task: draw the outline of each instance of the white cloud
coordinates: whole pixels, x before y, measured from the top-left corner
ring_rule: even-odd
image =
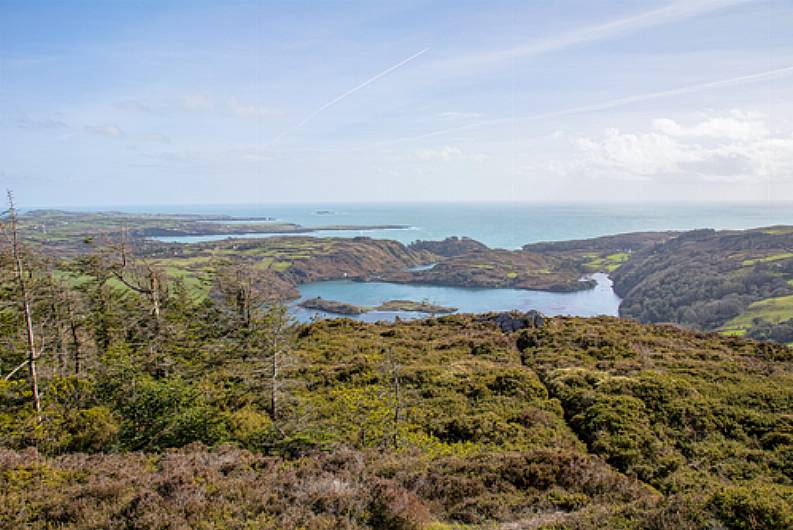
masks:
[[[203,112],[216,111],[233,115],[244,118],[260,119],[273,116],[277,116],[279,113],[273,109],[263,105],[243,102],[238,97],[231,97],[225,101],[217,99],[207,94],[198,93],[186,96],[181,101],[181,107],[185,110],[191,112]]]
[[[670,119],[657,119],[653,121],[653,128],[667,135],[677,137],[699,137],[724,138],[738,140],[748,140],[766,137],[770,133],[762,119],[741,119],[730,116],[709,119],[687,128]]]
[[[391,162],[399,163],[410,162],[417,162],[421,163],[430,162],[442,163],[461,162],[483,163],[491,159],[487,154],[479,152],[468,152],[457,146],[451,145],[442,145],[440,146],[423,148],[411,151],[405,154],[388,157]]]
[[[657,119],[652,122],[652,130],[648,132],[624,132],[616,128],[606,129],[602,135],[595,137],[574,137],[570,139],[577,153],[570,162],[554,162],[548,167],[554,171],[569,174],[586,174],[598,177],[647,180],[667,177],[678,178],[697,178],[705,181],[738,182],[750,183],[771,180],[793,180],[793,131],[772,133],[764,120],[755,115],[730,113],[719,117],[714,117],[689,125],[684,125],[670,119]]]
[[[589,167],[606,174],[612,173],[623,178],[645,178],[649,176],[674,172],[681,161],[691,161],[685,150],[671,137],[659,133],[635,134],[627,134],[617,129],[607,129],[601,138],[576,138],[572,140],[578,149],[582,158]]]
[[[254,118],[263,118],[277,115],[277,112],[269,108],[262,105],[250,104],[245,104],[241,102],[235,97],[234,97],[229,100],[228,105],[229,109],[235,114],[241,117]]]
[[[463,156],[463,151],[456,147],[447,145],[442,147],[434,148],[420,149],[413,153],[413,159],[423,161],[448,161],[460,158]]]
[[[86,130],[90,132],[98,135],[107,137],[112,138],[117,138],[123,136],[123,132],[118,126],[114,125],[102,125],[98,126],[85,126]]]

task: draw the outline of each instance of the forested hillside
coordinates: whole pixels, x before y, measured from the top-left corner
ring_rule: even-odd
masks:
[[[196,297],[183,280],[121,245],[57,262],[14,241],[12,226],[3,224],[8,239],[0,258],[0,342],[0,528],[369,528],[414,529],[483,528],[683,528],[779,529],[793,525],[793,422],[793,352],[784,346],[608,318],[542,318],[537,315],[457,315],[411,322],[367,324],[342,319],[295,326],[248,262],[216,263],[209,296]]]
[[[624,298],[620,310],[620,315],[646,322],[673,322],[700,329],[722,329],[727,332],[791,342],[793,337],[789,332],[793,311],[793,232],[788,226],[744,231],[725,231],[703,230],[688,232],[668,241],[651,246],[637,252],[613,273],[615,291]]]

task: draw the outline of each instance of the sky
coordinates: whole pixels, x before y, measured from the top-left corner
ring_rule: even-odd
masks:
[[[463,1],[336,2],[332,1],[90,1],[0,0],[0,186],[13,189],[19,203],[46,206],[392,201],[793,201],[793,0]]]

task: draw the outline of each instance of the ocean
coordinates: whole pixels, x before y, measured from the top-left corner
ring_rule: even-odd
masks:
[[[130,212],[220,214],[244,217],[273,217],[278,221],[295,223],[309,227],[328,225],[406,225],[409,229],[335,232],[320,234],[326,236],[365,236],[398,240],[405,244],[419,239],[436,240],[451,236],[468,236],[492,247],[514,249],[531,242],[579,239],[626,232],[656,230],[686,230],[700,228],[741,229],[782,224],[793,224],[793,202],[776,203],[692,204],[654,204],[650,203],[622,204],[447,203],[295,204],[156,206],[111,208]]]

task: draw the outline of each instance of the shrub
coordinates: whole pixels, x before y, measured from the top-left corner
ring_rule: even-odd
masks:
[[[785,528],[793,528],[793,488],[789,487],[754,483],[743,486],[727,487],[715,495],[711,502],[711,506],[717,515],[729,528],[737,530],[777,530]]]

